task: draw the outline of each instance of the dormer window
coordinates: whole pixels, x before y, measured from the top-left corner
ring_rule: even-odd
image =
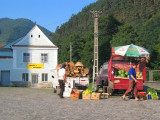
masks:
[[[30,36],[33,37],[33,35]]]
[[[40,38],[40,35],[37,36]]]

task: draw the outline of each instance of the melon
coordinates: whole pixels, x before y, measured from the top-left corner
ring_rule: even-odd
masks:
[[[125,72],[124,68],[123,70],[122,68],[121,73],[124,74]]]

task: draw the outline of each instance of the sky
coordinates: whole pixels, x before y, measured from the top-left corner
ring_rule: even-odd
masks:
[[[92,3],[96,2],[98,0],[0,0],[0,18],[12,18],[10,19],[24,18],[32,20],[32,21],[37,23],[37,24],[42,26],[46,28],[52,32],[55,32],[57,26],[60,26],[69,20],[72,15],[74,14],[74,15],[81,11],[85,6],[87,6]]]

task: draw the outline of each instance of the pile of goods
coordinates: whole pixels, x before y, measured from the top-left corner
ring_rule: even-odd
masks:
[[[114,73],[114,77],[128,78],[129,78],[129,71],[125,71],[124,69],[120,70],[115,70]],[[143,78],[143,73],[141,71],[137,71],[136,73],[136,77],[139,78]]]
[[[78,62],[75,64],[72,62],[67,62],[69,63],[65,62],[66,64],[66,68],[65,66],[66,72],[67,77],[84,77],[88,76],[89,72],[89,69],[86,67],[80,62]],[[62,65],[63,64],[58,64],[56,68],[56,69],[60,69]]]
[[[145,92],[138,92],[138,96],[140,100],[147,100],[147,95],[146,97],[147,93]]]
[[[93,100],[99,100],[101,97],[101,93],[91,92],[93,91],[86,89],[88,90],[84,90],[82,94],[82,99],[88,100],[92,99]]]
[[[137,71],[136,74],[137,79],[138,78],[142,78],[143,77],[143,73],[141,71]]]
[[[114,72],[114,76],[117,77],[125,78],[129,78],[129,72],[124,70],[124,69],[117,71],[116,69]]]
[[[156,89],[150,88],[147,89],[148,94],[148,98],[149,96],[153,97],[151,99],[155,100],[159,100],[157,99],[159,98],[156,91],[154,90]]]
[[[82,94],[92,94],[92,91],[87,89],[88,90],[84,90]]]

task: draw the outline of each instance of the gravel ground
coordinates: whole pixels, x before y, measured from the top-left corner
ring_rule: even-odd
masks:
[[[53,93],[52,89],[44,89],[28,88],[24,88],[0,87],[0,120],[63,120],[61,119],[70,120],[92,120],[90,119],[97,120],[151,120],[160,120],[160,101],[158,100],[153,100],[137,101],[139,102],[132,100],[126,101],[122,101],[121,97],[119,96],[111,96],[111,97],[107,99],[95,100],[73,100],[69,98],[60,99],[55,93]]]

